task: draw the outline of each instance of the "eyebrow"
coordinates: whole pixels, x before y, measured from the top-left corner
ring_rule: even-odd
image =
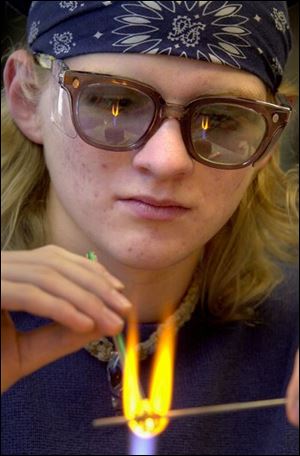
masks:
[[[205,91],[201,94],[199,94],[193,97],[188,97],[189,100],[195,99],[195,98],[203,96],[212,96],[227,97],[229,96],[243,98],[253,100],[266,100],[267,95],[265,92],[264,95],[260,89],[256,90],[248,87],[244,87],[234,88],[234,87],[224,91],[224,90],[219,92],[217,88],[213,91]],[[143,83],[143,78],[139,78],[135,76],[126,76],[114,75],[113,72],[106,72],[86,70],[88,72],[99,74],[107,74],[113,76],[120,77],[126,79],[131,79]],[[70,68],[71,71],[86,71],[84,70],[79,70]],[[150,84],[154,89],[156,88]]]
[[[265,100],[267,95],[266,93],[263,94],[259,89],[257,90],[252,90],[248,88],[240,88],[234,89],[236,88],[232,88],[227,91],[218,92],[214,93],[210,93],[210,95],[215,96],[225,97],[228,96],[232,96],[236,97],[249,99],[254,100]]]
[[[191,95],[184,98],[184,103],[186,104],[198,98],[211,97],[219,97],[225,98],[230,97],[241,98],[253,101],[267,101],[267,92],[263,93],[258,87],[256,91],[255,88],[247,88],[240,87],[238,88],[229,88],[226,92],[224,89],[219,91],[218,88],[212,88],[209,90],[204,90],[199,93],[195,92]]]

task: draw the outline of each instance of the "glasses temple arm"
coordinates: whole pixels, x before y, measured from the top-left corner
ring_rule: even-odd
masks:
[[[293,109],[293,105],[292,100],[294,97],[289,97],[281,93],[276,93],[275,96],[276,102],[281,106],[289,108],[291,110]]]

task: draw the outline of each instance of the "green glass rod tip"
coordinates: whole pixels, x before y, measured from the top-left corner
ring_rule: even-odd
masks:
[[[97,261],[97,257],[95,253],[93,251],[89,251],[86,255],[86,256],[89,260],[96,261]]]

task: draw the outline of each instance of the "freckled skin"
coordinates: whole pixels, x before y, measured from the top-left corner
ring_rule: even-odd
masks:
[[[140,151],[112,152],[97,149],[86,144],[78,137],[74,139],[68,137],[59,130],[53,136],[53,126],[46,115],[44,123],[45,154],[52,182],[52,207],[56,208],[50,218],[62,220],[73,241],[72,250],[90,250],[90,245],[95,246],[105,261],[110,259],[135,268],[162,268],[198,256],[203,245],[218,232],[234,212],[253,176],[253,167],[240,170],[221,170],[208,167],[194,161],[187,153],[182,139],[178,122],[173,119],[167,120]],[[140,57],[144,57],[142,74],[151,74],[151,81],[144,77],[144,82],[153,84],[153,77],[158,81],[157,87],[169,102],[183,103],[202,94],[202,85],[207,89],[209,80],[214,92],[230,90],[234,81],[234,85],[251,85],[258,90],[262,90],[260,82],[255,76],[229,68],[223,69],[216,78],[216,65],[193,61],[181,61],[164,58],[130,55],[124,57],[122,65],[102,54],[100,63],[88,56],[70,59],[73,69],[97,70],[96,66],[101,67],[101,71],[135,78],[139,78]],[[138,219],[125,213],[118,201],[119,197],[141,195],[150,195],[156,198],[171,198],[191,208],[185,216],[166,222]],[[172,78],[172,73],[179,63],[182,68],[177,81]],[[42,102],[42,111],[47,112],[47,91]]]

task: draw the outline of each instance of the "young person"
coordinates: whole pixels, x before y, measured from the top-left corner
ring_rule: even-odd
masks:
[[[139,323],[142,382],[147,385],[156,334],[167,311],[174,314],[177,332],[173,408],[288,397],[288,406],[173,421],[158,439],[158,454],[298,454],[296,426],[298,321],[297,317],[296,272],[286,264],[296,257],[297,220],[295,171],[284,174],[279,165],[278,140],[290,117],[291,107],[280,84],[290,45],[289,23],[285,2],[33,2],[28,17],[28,49],[13,51],[4,68],[5,98],[3,109],[2,354],[3,454],[125,454],[128,448],[128,431],[125,427],[92,429],[92,419],[113,414],[118,404],[119,385],[115,385],[116,360],[111,337],[122,331],[130,311],[135,310]],[[99,262],[88,261],[86,252],[95,251]]]

